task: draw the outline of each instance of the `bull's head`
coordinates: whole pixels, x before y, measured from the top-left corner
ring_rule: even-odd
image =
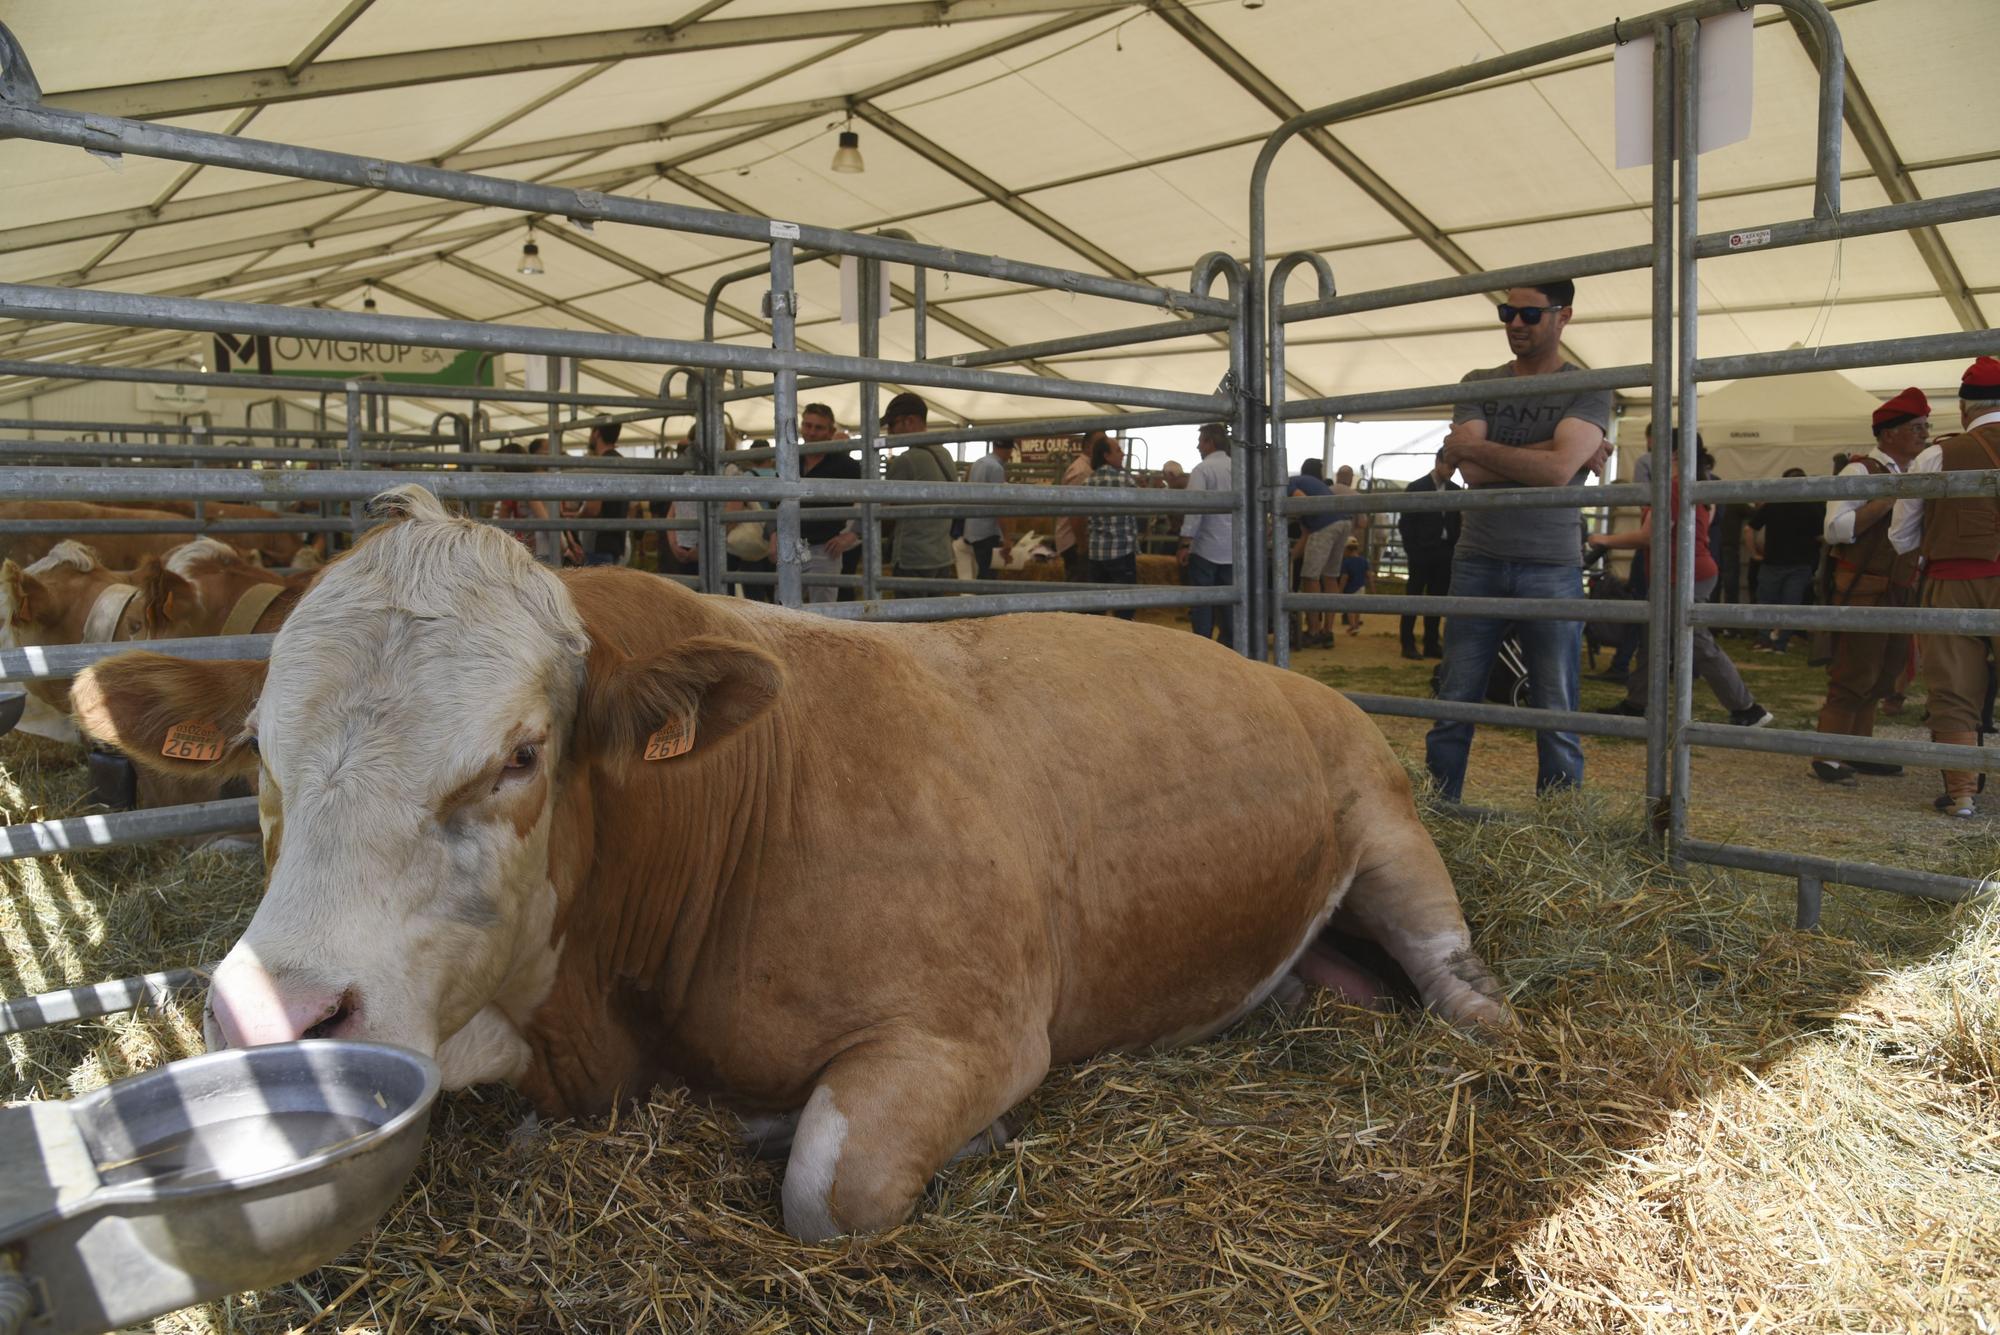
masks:
[[[268,661],[186,661],[141,653],[105,660],[78,679],[74,698],[84,730],[153,768],[175,774],[256,775],[268,888],[250,927],[219,968],[211,988],[211,1044],[253,1044],[309,1036],[367,1037],[437,1056],[451,1086],[518,1076],[528,1056],[520,1033],[554,980],[558,891],[550,870],[551,827],[565,792],[593,767],[640,763],[648,736],[677,721],[693,724],[697,746],[712,746],[762,713],[777,690],[780,669],[765,653],[742,643],[695,638],[647,656],[627,656],[607,643],[593,646],[564,584],[503,532],[449,516],[429,492],[406,486],[377,499],[377,511],[395,519],[322,571],[279,632]]]

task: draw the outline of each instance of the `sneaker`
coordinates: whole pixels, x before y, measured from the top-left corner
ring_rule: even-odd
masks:
[[[1408,660],[1416,660],[1421,661],[1423,656],[1414,645],[1404,645],[1401,650],[1401,658]]]
[[[1976,815],[1974,800],[1972,796],[1956,797],[1949,794],[1940,794],[1934,801],[1934,808],[1942,814],[1956,818],[1970,818]]]
[[[1754,702],[1744,709],[1730,712],[1729,721],[1733,725],[1751,728],[1756,728],[1766,726],[1774,721],[1774,716],[1767,709]]]
[[[1905,773],[1903,765],[1878,762],[1855,761],[1851,763],[1853,769],[1861,774],[1882,777],[1898,777]]]
[[[1816,759],[1811,762],[1812,773],[1823,782],[1831,784],[1854,785],[1858,783],[1855,771],[1844,762]]]
[[[1643,708],[1627,700],[1621,700],[1613,705],[1599,708],[1592,712],[1603,714],[1627,717],[1645,717],[1645,712]]]

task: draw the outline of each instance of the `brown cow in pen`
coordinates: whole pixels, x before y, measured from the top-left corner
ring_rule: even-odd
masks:
[[[859,625],[690,591],[627,568],[552,574],[503,532],[449,516],[428,492],[405,486],[378,499],[389,523],[318,574],[263,661],[191,662],[138,653],[101,662],[76,683],[85,728],[162,771],[259,774],[268,892],[213,981],[211,1041],[243,1045],[319,1035],[384,1040],[436,1055],[449,1086],[511,1080],[550,1114],[589,1113],[671,1081],[791,1137],[782,1199],[787,1229],[805,1239],[894,1226],[956,1150],[981,1143],[1057,1062],[1202,1039],[1301,977],[1340,979],[1319,938],[1334,912],[1397,959],[1430,1007],[1456,1024],[1504,1029],[1513,1019],[1472,945],[1447,871],[1415,813],[1408,781],[1374,724],[1333,690],[1172,630],[1096,617],[1019,615],[933,626]],[[1023,790],[1004,811],[989,801],[985,781],[1019,753],[1084,750],[1090,778]]]

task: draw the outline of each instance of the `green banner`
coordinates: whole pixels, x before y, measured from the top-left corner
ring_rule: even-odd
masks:
[[[456,350],[316,337],[215,335],[214,362],[217,371],[337,379],[368,379],[402,383],[490,387],[495,384],[495,357],[473,350]]]

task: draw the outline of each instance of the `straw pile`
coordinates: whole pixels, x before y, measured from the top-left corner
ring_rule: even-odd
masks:
[[[1416,1014],[1365,1014],[1316,997],[1294,1015],[1266,1009],[1216,1041],[1156,1056],[1112,1056],[1055,1073],[1014,1115],[1015,1143],[941,1174],[913,1222],[884,1236],[817,1248],[779,1231],[778,1168],[739,1153],[725,1118],[670,1092],[608,1121],[538,1126],[504,1089],[446,1096],[422,1167],[373,1236],[298,1284],[169,1318],[165,1330],[1184,1331],[1990,1331],[2000,1318],[2000,913],[1850,892],[1830,896],[1824,933],[1791,932],[1789,894],[1768,879],[1673,875],[1645,847],[1627,807],[1572,797],[1505,825],[1431,821],[1486,956],[1511,987],[1526,1030],[1511,1048],[1486,1048]],[[9,867],[0,886],[0,991],[31,990],[214,956],[248,912],[257,876],[244,864],[142,851]],[[192,1047],[189,1013],[88,1023],[7,1041],[0,1097],[56,1097]],[[61,812],[81,787],[20,743],[0,742],[0,801],[10,817]],[[1953,866],[1997,865],[1992,837],[1974,831],[1946,852]]]

